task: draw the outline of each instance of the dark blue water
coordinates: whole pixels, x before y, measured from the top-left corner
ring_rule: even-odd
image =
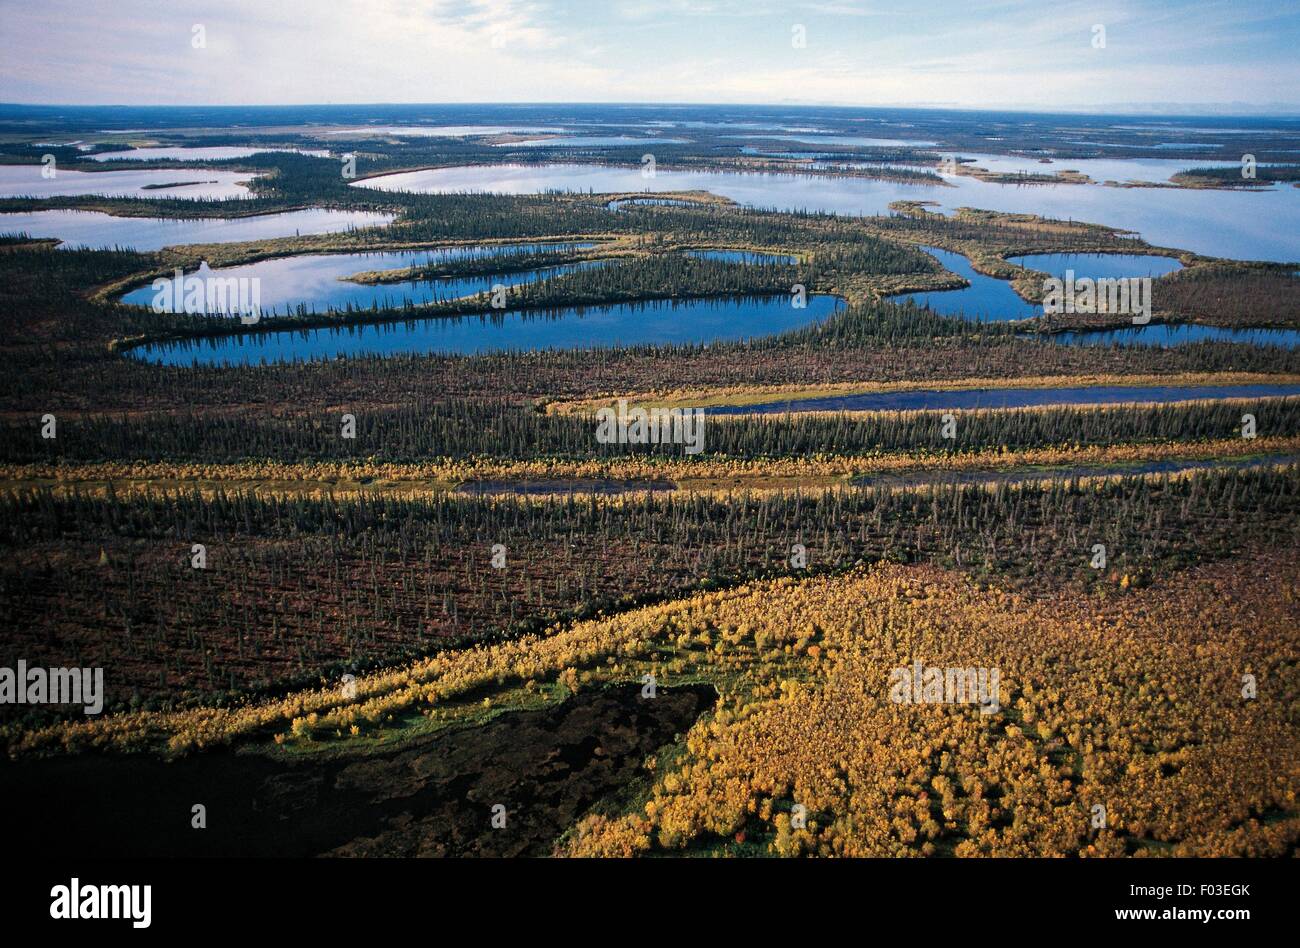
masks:
[[[1030,318],[1041,315],[1041,306],[1024,301],[1012,288],[1009,282],[978,273],[964,255],[932,247],[922,247],[926,252],[938,259],[945,268],[969,281],[970,286],[959,289],[902,294],[894,299],[908,299],[935,312],[975,320],[1001,321]],[[1181,268],[1181,263],[1173,258],[1135,254],[1037,254],[1010,258],[1010,262],[1063,279],[1067,270],[1073,270],[1076,278],[1108,278],[1157,277]]]
[[[1011,262],[1033,270],[1044,272],[1059,279],[1064,279],[1067,271],[1072,270],[1076,278],[1106,279],[1111,278],[1157,278],[1182,268],[1181,262],[1174,258],[1153,255],[1131,254],[1092,254],[1063,253],[1059,254],[1037,254],[1006,258]]]
[[[960,289],[903,294],[891,298],[897,300],[909,299],[938,313],[975,320],[1000,321],[1029,318],[1041,315],[1041,307],[1022,300],[1008,282],[976,272],[963,255],[931,247],[922,247],[926,252],[936,257],[946,268],[968,280],[971,286]],[[1043,337],[1060,344],[1095,346],[1150,346],[1166,348],[1204,341],[1240,343],[1287,348],[1300,347],[1300,332],[1295,330],[1235,329],[1193,324],[1152,324],[1143,326],[1103,331],[1062,332]],[[1152,276],[1178,269],[1182,265],[1172,258],[1129,254],[1043,254],[1013,258],[1014,262],[1061,277],[1067,269],[1073,269],[1077,278]]]
[[[968,280],[970,285],[964,288],[903,294],[892,298],[899,301],[911,300],[918,305],[942,314],[983,321],[1003,321],[1032,318],[1041,314],[1041,306],[1025,301],[1016,294],[1009,282],[978,273],[962,254],[931,247],[922,247],[926,252],[936,258],[948,270]]]
[[[1300,331],[1276,329],[1232,329],[1194,324],[1152,324],[1144,326],[1113,330],[1057,333],[1046,338],[1060,344],[1094,346],[1149,346],[1165,348],[1199,342],[1217,342],[1244,343],[1259,346],[1274,346],[1289,349],[1300,347]]]
[[[830,295],[811,295],[805,308],[794,308],[788,295],[718,300],[663,301],[565,309],[552,313],[510,312],[497,315],[438,318],[336,328],[254,333],[151,345],[130,351],[134,357],[156,363],[174,365],[257,364],[326,359],[345,356],[441,353],[466,354],[500,351],[560,349],[741,340],[775,334],[822,321],[841,307],[842,301]]]
[[[708,259],[731,263],[740,263],[753,265],[772,264],[792,265],[798,263],[798,257],[791,255],[751,251],[710,249],[708,250],[692,250],[686,251],[686,255],[704,259]]]
[[[628,206],[693,207],[696,202],[682,200],[649,198],[629,198],[610,201],[606,206],[611,210],[619,210]]]
[[[709,407],[704,410],[712,414],[777,413],[817,411],[935,410],[1033,407],[1051,405],[1085,405],[1133,402],[1153,402],[1166,403],[1202,399],[1243,398],[1300,395],[1300,385],[1253,384],[1228,386],[1100,386],[1064,388],[1008,388],[949,391],[911,391],[861,394],[772,402],[755,405]]]

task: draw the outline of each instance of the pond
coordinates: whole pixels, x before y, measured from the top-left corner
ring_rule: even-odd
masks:
[[[61,248],[124,249],[153,252],[167,246],[235,242],[340,232],[387,225],[395,219],[393,215],[362,211],[311,208],[297,211],[232,218],[199,218],[189,219],[116,216],[94,211],[56,210],[16,213],[0,213],[0,233],[26,233],[33,237],[52,237],[62,240]]]
[[[934,484],[1030,483],[1038,481],[1113,476],[1135,476],[1212,469],[1244,469],[1276,465],[1295,464],[1298,459],[1290,455],[1269,455],[1260,457],[1200,459],[1169,459],[1138,462],[1057,466],[1016,466],[1005,468],[946,470],[941,469],[859,476],[851,481],[855,486],[910,487]]]
[[[1154,255],[1097,253],[1084,254],[1072,253],[1034,254],[1006,258],[1013,263],[1064,280],[1068,271],[1072,271],[1076,279],[1085,277],[1094,279],[1113,278],[1119,279],[1148,277],[1154,279],[1182,269],[1182,263],[1174,258]]]
[[[757,413],[766,414],[815,411],[955,410],[1133,403],[1166,403],[1204,399],[1252,398],[1300,395],[1300,384],[1251,384],[1218,386],[1087,386],[1052,388],[987,388],[949,391],[923,390],[870,393],[779,401],[750,405],[712,406],[705,409],[706,413],[723,415]]]
[[[1244,343],[1257,346],[1272,346],[1295,350],[1300,344],[1300,331],[1287,329],[1233,329],[1195,324],[1154,324],[1113,330],[1069,332],[1056,333],[1048,337],[1053,342],[1070,345],[1101,346],[1148,346],[1166,348],[1200,342]]]
[[[185,365],[261,364],[352,356],[441,353],[462,354],[509,351],[713,342],[767,336],[825,320],[842,306],[840,299],[827,295],[809,295],[805,308],[792,307],[789,295],[771,297],[660,301],[536,311],[426,319],[331,328],[242,334],[151,345],[130,351],[133,357],[158,364]]]
[[[685,207],[694,206],[696,202],[666,198],[662,199],[650,198],[628,198],[614,200],[607,203],[607,208],[616,211],[628,207],[646,206],[651,207]]]
[[[796,265],[800,259],[795,255],[753,251],[722,249],[706,249],[704,250],[689,250],[684,253],[688,256],[730,263],[741,263],[751,265]]]

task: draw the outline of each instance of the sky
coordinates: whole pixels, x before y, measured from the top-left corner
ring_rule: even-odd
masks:
[[[783,0],[96,0],[0,0],[0,101],[13,103],[180,105],[351,103],[570,102],[716,103],[1091,109],[1130,106],[1143,110],[1300,111],[1300,0],[1255,3],[1244,0]]]

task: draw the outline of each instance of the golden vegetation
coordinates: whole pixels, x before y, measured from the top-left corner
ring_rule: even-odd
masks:
[[[958,574],[931,567],[883,566],[842,576],[758,583],[580,623],[501,644],[441,654],[400,670],[361,677],[352,690],[336,686],[242,708],[116,716],[15,736],[10,753],[56,748],[156,748],[165,743],[174,752],[252,739],[281,753],[314,746],[357,747],[385,728],[445,726],[599,685],[654,674],[660,686],[705,678],[719,687],[720,703],[688,732],[680,755],[647,771],[648,789],[629,812],[594,812],[572,829],[561,848],[568,855],[608,855],[748,848],[785,855],[1277,855],[1294,848],[1300,829],[1295,797],[1300,757],[1293,712],[1300,690],[1294,657],[1300,640],[1300,555],[1291,550],[1269,558],[1240,558],[1106,598],[1071,591],[1043,600],[973,585]],[[998,669],[999,709],[990,715],[971,704],[895,704],[889,698],[890,672],[918,660],[927,666]],[[807,824],[790,821],[796,805],[807,808]]]
[[[1184,459],[1236,458],[1300,453],[1300,436],[1235,438],[1195,443],[1120,444],[1019,449],[980,449],[962,452],[896,451],[863,456],[819,455],[773,459],[704,457],[694,459],[643,457],[515,460],[494,458],[436,459],[415,463],[356,461],[208,463],[188,462],[131,462],[0,464],[0,490],[14,492],[45,487],[60,493],[105,494],[110,490],[118,497],[161,490],[252,491],[273,496],[320,496],[383,492],[387,497],[422,496],[451,490],[463,482],[478,480],[514,480],[673,481],[679,488],[703,491],[786,489],[830,486],[853,477],[927,471],[964,471],[1026,467],[1062,468]]]
[[[635,407],[683,407],[738,406],[778,401],[915,391],[960,391],[980,389],[1035,388],[1069,388],[1103,386],[1208,386],[1300,383],[1298,375],[1242,372],[1184,372],[1164,375],[1146,374],[1111,375],[1105,374],[1034,376],[881,382],[842,382],[811,386],[796,384],[769,386],[732,386],[707,389],[673,389],[576,400],[554,400],[545,406],[548,413],[560,414],[589,413],[625,397]]]
[[[685,754],[656,780],[641,810],[619,816],[593,815],[580,822],[563,847],[570,855],[620,855],[732,845],[748,841],[780,855],[1114,855],[1165,852],[1182,855],[1279,855],[1293,848],[1300,832],[1295,790],[1300,764],[1292,710],[1300,690],[1293,658],[1299,634],[1295,556],[1278,571],[1260,560],[1208,572],[1101,608],[1087,598],[1038,603],[996,592],[974,590],[952,575],[931,569],[884,569],[844,580],[787,583],[684,610],[676,619],[681,635],[739,642],[760,654],[789,648],[802,658],[787,671],[751,661],[742,682],[725,690],[718,712],[687,734]],[[992,667],[1001,672],[1001,711],[988,715],[971,705],[903,705],[888,700],[888,672],[916,660],[931,666]],[[1243,699],[1243,674],[1258,680],[1258,697]],[[806,826],[791,825],[795,804],[807,807]],[[1097,805],[1105,808],[1104,827],[1095,826]]]

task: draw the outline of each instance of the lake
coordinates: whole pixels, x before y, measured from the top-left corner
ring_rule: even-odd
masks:
[[[1021,299],[1008,282],[976,272],[963,255],[932,247],[921,247],[951,271],[970,281],[970,286],[958,289],[901,294],[890,298],[896,301],[910,300],[937,313],[974,320],[997,322],[1041,316],[1041,307]],[[1285,329],[1236,329],[1194,324],[1155,324],[1111,330],[1060,332],[1043,337],[1059,344],[1098,346],[1129,345],[1168,347],[1203,341],[1228,342],[1294,348],[1300,345],[1300,331]],[[1009,258],[1014,262],[1063,278],[1066,269],[1073,269],[1077,278],[1156,276],[1179,269],[1181,264],[1172,258],[1131,254],[1041,254]]]
[[[148,199],[196,198],[213,199],[235,199],[251,197],[249,189],[238,182],[247,182],[258,175],[251,172],[221,171],[202,169],[162,169],[89,172],[56,168],[55,178],[42,177],[43,164],[30,165],[0,165],[0,198],[30,197],[41,198],[91,195]],[[181,185],[174,187],[158,187],[173,184]]]
[[[1175,258],[1153,255],[1097,253],[1085,254],[1070,253],[1066,254],[1037,254],[1008,257],[1008,261],[1030,269],[1043,272],[1063,280],[1068,270],[1073,272],[1076,278],[1108,279],[1147,278],[1158,278],[1183,268],[1181,262]]]
[[[695,343],[756,338],[823,321],[842,306],[840,299],[826,295],[809,295],[805,309],[793,308],[787,295],[770,297],[648,302],[561,309],[553,313],[515,312],[305,330],[245,334],[152,345],[131,350],[130,356],[150,362],[169,365],[254,364],[327,359],[343,356],[443,353],[466,354],[504,351]]]
[[[1098,184],[1107,181],[1123,182],[1134,181],[1153,183],[1167,182],[1173,174],[1195,167],[1239,167],[1240,161],[1143,158],[1090,158],[1086,159],[1050,158],[1042,162],[1037,157],[964,152],[956,150],[953,154],[959,158],[974,158],[973,162],[966,163],[966,167],[976,167],[998,173],[1059,174],[1070,169],[1085,174]]]
[[[1031,318],[1042,314],[1042,305],[1025,301],[1014,290],[1009,282],[977,272],[964,255],[934,247],[921,247],[924,251],[934,257],[948,270],[968,280],[970,285],[963,288],[900,294],[890,298],[899,302],[909,300],[920,306],[945,315],[983,321],[1004,321]]]
[[[864,178],[839,178],[821,175],[659,170],[653,177],[643,177],[641,169],[574,163],[543,165],[518,164],[463,166],[400,173],[359,180],[353,186],[391,191],[529,193],[551,190],[605,193],[704,189],[752,207],[862,215],[888,214],[889,203],[901,200],[935,200],[946,213],[962,206],[1099,223],[1139,234],[1152,245],[1189,250],[1209,256],[1289,262],[1300,260],[1300,188],[1285,187],[1243,190],[1108,187],[1097,185],[1021,185],[984,182],[968,176],[946,176],[947,185],[906,183]]]
[[[610,147],[663,144],[678,144],[685,143],[687,139],[663,137],[640,137],[624,135],[608,136],[579,136],[558,136],[553,138],[535,139],[506,143],[498,143],[495,147]]]
[[[897,301],[910,300],[937,313],[975,320],[1002,321],[1031,318],[1042,314],[1042,306],[1024,300],[1014,290],[1009,282],[977,272],[964,255],[934,247],[921,247],[924,251],[937,259],[945,268],[969,281],[970,285],[964,288],[901,294],[892,298]],[[1010,262],[1063,279],[1067,270],[1073,270],[1076,278],[1107,278],[1158,277],[1182,268],[1175,258],[1137,254],[1036,254],[1007,258]]]
[[[104,152],[89,156],[92,160],[100,162],[119,160],[151,161],[156,160],[198,161],[224,160],[247,157],[263,153],[292,153],[318,157],[329,157],[329,152],[324,150],[265,147],[197,146],[169,146],[165,147],[145,147],[128,150]]]
[[[491,290],[494,284],[513,286],[605,263],[600,260],[556,267],[538,268],[505,274],[374,284],[353,283],[345,278],[367,271],[397,270],[486,257],[500,257],[506,264],[512,255],[590,247],[590,243],[538,243],[510,245],[479,245],[430,250],[338,254],[310,254],[268,259],[249,264],[210,270],[204,263],[196,275],[201,278],[259,280],[260,310],[263,316],[296,311],[301,307],[313,313],[334,310],[398,307],[451,299]],[[123,303],[150,307],[155,294],[151,284],[133,289],[120,298]]]
[[[563,128],[553,127],[501,125],[454,125],[432,126],[402,125],[375,125],[323,130],[318,133],[330,136],[384,135],[402,137],[461,137],[509,134],[542,134],[563,132]]]
[[[26,233],[33,237],[53,237],[62,240],[61,248],[123,249],[155,251],[167,246],[235,242],[340,232],[387,225],[395,219],[393,215],[373,212],[312,208],[297,211],[233,218],[184,219],[116,216],[94,211],[56,210],[16,213],[0,213],[0,233]]]
[[[938,141],[909,139],[829,134],[800,135],[778,134],[744,134],[730,137],[749,139],[764,139],[788,141],[813,145],[832,145],[874,147],[909,147],[928,148],[938,145]]]

